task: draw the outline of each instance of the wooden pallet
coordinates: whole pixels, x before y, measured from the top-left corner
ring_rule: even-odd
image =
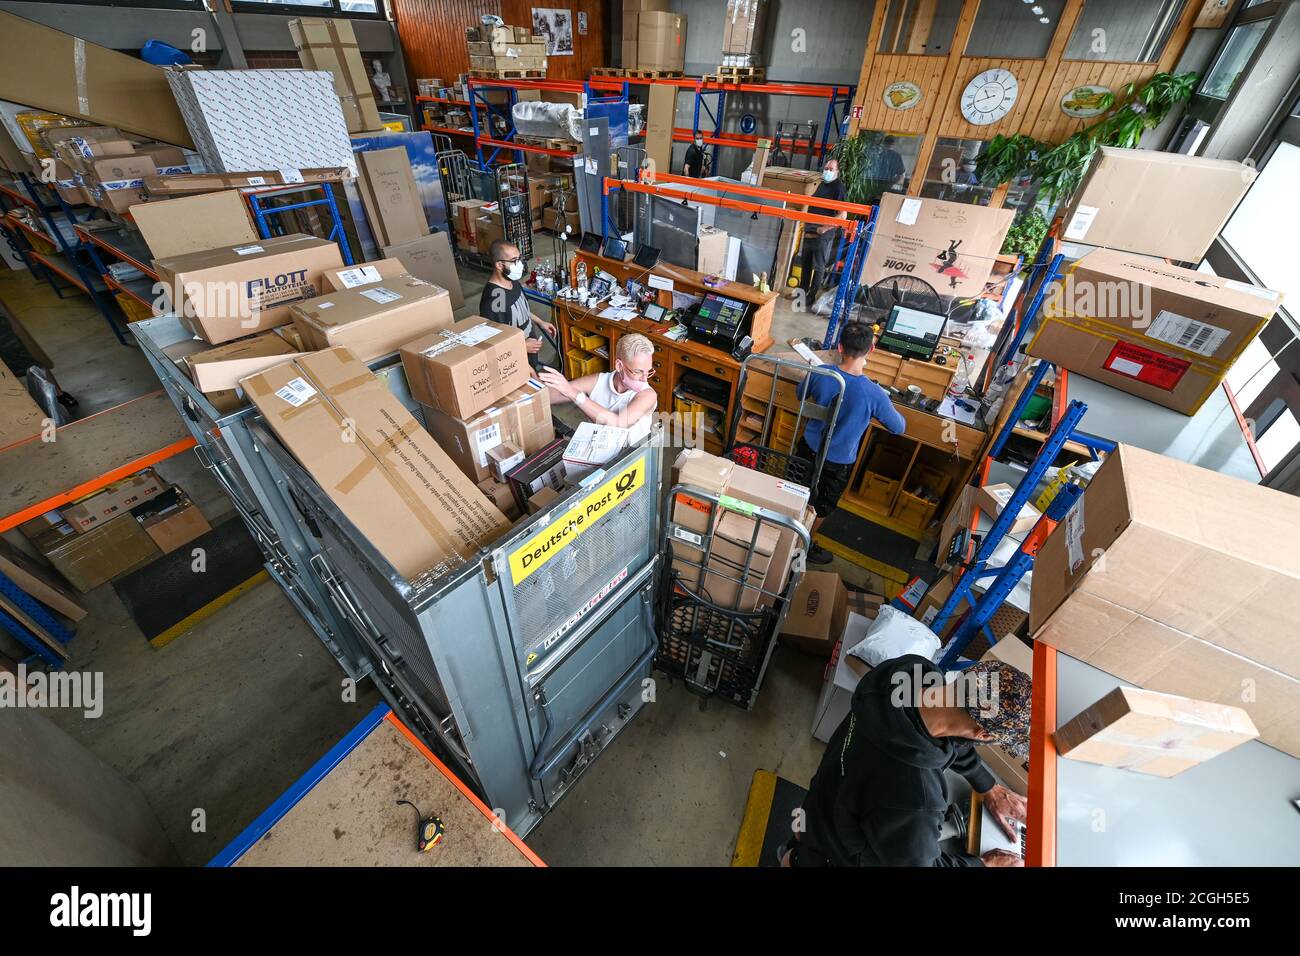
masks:
[[[566,138],[555,138],[528,136],[517,134],[515,140],[521,144],[556,150],[575,151],[578,145]]]
[[[759,67],[737,67],[719,66],[714,74],[706,74],[703,78],[707,81],[719,83],[731,83],[735,84],[751,82],[756,82],[760,83],[765,81],[765,68]]]
[[[495,79],[545,79],[547,71],[537,70],[470,70],[469,75],[476,78]]]
[[[623,75],[631,78],[652,79],[681,78],[684,74],[680,71],[646,70],[629,70],[624,71]]]
[[[591,70],[591,74],[597,76],[601,76],[620,77],[625,75],[627,71],[623,68],[605,67],[596,67]]]

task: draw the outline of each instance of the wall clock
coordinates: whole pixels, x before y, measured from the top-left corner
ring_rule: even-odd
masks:
[[[908,110],[919,104],[922,99],[922,92],[919,86],[911,82],[905,81],[900,81],[891,84],[884,89],[883,97],[884,104],[889,108],[895,110]]]
[[[1006,69],[994,68],[976,75],[966,86],[961,95],[961,114],[971,124],[981,126],[992,124],[1006,117],[1014,105],[1018,95],[1018,83],[1015,76]]]
[[[1074,118],[1090,118],[1101,114],[1108,108],[1107,99],[1112,90],[1104,86],[1092,85],[1082,85],[1072,89],[1063,96],[1060,105],[1062,112]]]

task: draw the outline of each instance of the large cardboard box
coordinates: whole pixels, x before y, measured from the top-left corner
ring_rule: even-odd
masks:
[[[406,272],[447,290],[450,296],[452,308],[458,310],[464,303],[464,296],[447,233],[436,232],[406,242],[382,247],[383,256],[398,260],[405,268]]]
[[[1227,371],[1278,309],[1282,294],[1220,277],[1102,248],[1077,261],[1044,300],[1043,319],[1030,345],[1028,353],[1159,405],[1190,415],[1195,413],[1226,375]]]
[[[295,18],[288,22],[290,33],[304,70],[326,70],[332,75],[349,133],[378,129],[382,126],[372,86],[350,21],[345,19]]]
[[[59,509],[63,520],[78,533],[85,533],[105,523],[139,505],[162,494],[169,486],[151,469],[146,469],[138,473],[117,481],[98,492],[76,503]]]
[[[1036,558],[1032,584],[1031,621],[1035,638],[1144,688],[1245,707],[1267,743],[1300,757],[1300,646],[1295,622],[1300,619],[1300,552],[1284,529],[1300,527],[1300,498],[1121,444],[1099,469],[1073,511],[1047,539]]]
[[[332,500],[400,574],[408,579],[443,575],[458,566],[510,526],[504,514],[467,478],[380,379],[345,348],[332,348],[246,378],[241,384],[275,433]]]
[[[211,349],[186,355],[183,360],[190,378],[204,394],[236,389],[240,380],[265,369],[296,358],[307,350],[297,349],[275,329],[246,338],[232,341]]]
[[[881,198],[875,229],[861,280],[869,286],[890,275],[909,275],[925,280],[942,295],[964,298],[981,295],[992,272],[992,266],[1015,214],[1014,210],[980,206],[966,203],[909,197],[887,192]]]
[[[995,519],[1000,515],[1014,493],[1016,488],[1006,482],[978,487],[974,494],[974,503],[986,514]],[[1009,530],[1009,534],[1023,534],[1032,529],[1042,515],[1031,503],[1025,503]],[[968,510],[965,518],[969,522],[970,514]],[[941,559],[945,556],[940,554]]]
[[[638,14],[637,52],[637,69],[684,72],[687,19],[685,15],[663,11],[643,11]]]
[[[161,259],[223,247],[256,243],[257,237],[242,196],[236,189],[147,202],[132,210],[132,218],[154,258]]]
[[[169,88],[164,69],[130,56],[7,12],[0,12],[0,60],[6,65],[0,76],[0,99],[117,128],[176,145],[192,147],[193,142]]]
[[[400,261],[394,258],[386,258],[352,266],[328,270],[322,273],[322,295],[377,283],[409,273]]]
[[[431,407],[424,406],[425,426],[442,447],[465,473],[479,483],[488,479],[491,475],[489,454],[493,449],[507,444],[526,454],[534,453],[555,439],[548,390],[537,383],[530,381],[523,386],[469,419],[462,420]]]
[[[403,146],[384,149],[366,150],[357,154],[361,173],[358,183],[367,217],[378,245],[382,247],[403,243],[428,235],[429,229],[407,151]]]
[[[839,637],[843,634],[848,612],[848,593],[840,576],[836,572],[808,571],[802,576],[791,600],[790,607],[780,633],[782,643],[809,654],[829,658]]]
[[[410,275],[401,275],[394,278],[333,293],[294,305],[291,314],[294,325],[309,346],[315,349],[343,346],[364,363],[394,352],[405,343],[428,333],[451,326],[454,320],[449,296],[446,290]]]
[[[0,361],[0,449],[41,434],[46,416],[27,391],[22,381],[4,363]]]
[[[157,259],[153,262],[161,281],[168,286],[179,320],[190,330],[214,345],[289,323],[292,304],[318,295],[322,271],[343,265],[338,245],[333,242],[304,235],[293,235]]]
[[[1056,730],[1054,740],[1058,753],[1067,758],[1165,778],[1169,778],[1258,737],[1258,732],[1248,714],[1240,708],[1128,687],[1117,687]]]
[[[161,554],[158,548],[129,511],[104,522],[86,533],[79,533],[66,523],[54,525],[36,539],[35,546],[77,591],[85,593],[110,580],[147,564]]]
[[[698,243],[696,271],[704,275],[719,274],[725,272],[728,246],[728,232],[709,226],[701,226],[698,236]]]
[[[1198,264],[1256,177],[1256,169],[1243,163],[1150,150],[1100,147],[1063,216],[1063,239]]]
[[[721,51],[724,55],[742,55],[756,56],[761,53],[768,9],[767,0],[726,0]]]
[[[676,86],[652,82],[649,87],[645,132],[645,145],[647,158],[652,161],[657,171],[671,171],[672,152],[678,90]]]
[[[417,401],[458,418],[468,419],[528,383],[530,375],[524,334],[521,330],[479,317],[471,317],[408,342],[399,350],[410,389]]]

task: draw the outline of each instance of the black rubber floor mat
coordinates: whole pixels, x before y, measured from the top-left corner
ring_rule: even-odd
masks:
[[[217,609],[248,586],[251,580],[265,578],[263,555],[239,518],[232,516],[200,537],[143,567],[113,582],[114,589],[145,636],[156,646],[161,646],[206,616],[205,612]]]
[[[931,584],[939,572],[934,565],[916,558],[918,544],[914,539],[842,509],[835,509],[821,528],[819,534],[874,561],[899,570],[908,578],[916,574]]]

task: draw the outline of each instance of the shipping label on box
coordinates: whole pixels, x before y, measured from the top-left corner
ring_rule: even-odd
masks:
[[[366,284],[315,298],[294,306],[291,311],[294,326],[312,347],[318,349],[344,345],[361,361],[370,361],[396,351],[400,346],[414,338],[453,325],[453,312],[447,291],[413,276],[403,274],[374,284]]]
[[[470,317],[432,334],[422,336],[401,346],[401,355],[411,393],[420,403],[465,420],[527,384],[530,377],[525,338],[522,330],[478,317]]]
[[[64,520],[78,532],[83,533],[159,495],[169,486],[150,468],[139,473],[115,483],[78,503],[64,507],[61,511]]]
[[[516,448],[524,455],[532,454],[554,440],[555,436],[548,391],[538,383],[531,381],[469,419],[462,420],[432,407],[424,407],[426,427],[444,449],[465,473],[481,483],[493,470],[492,453],[494,449],[506,445]],[[503,470],[513,468],[516,463],[512,463]]]

